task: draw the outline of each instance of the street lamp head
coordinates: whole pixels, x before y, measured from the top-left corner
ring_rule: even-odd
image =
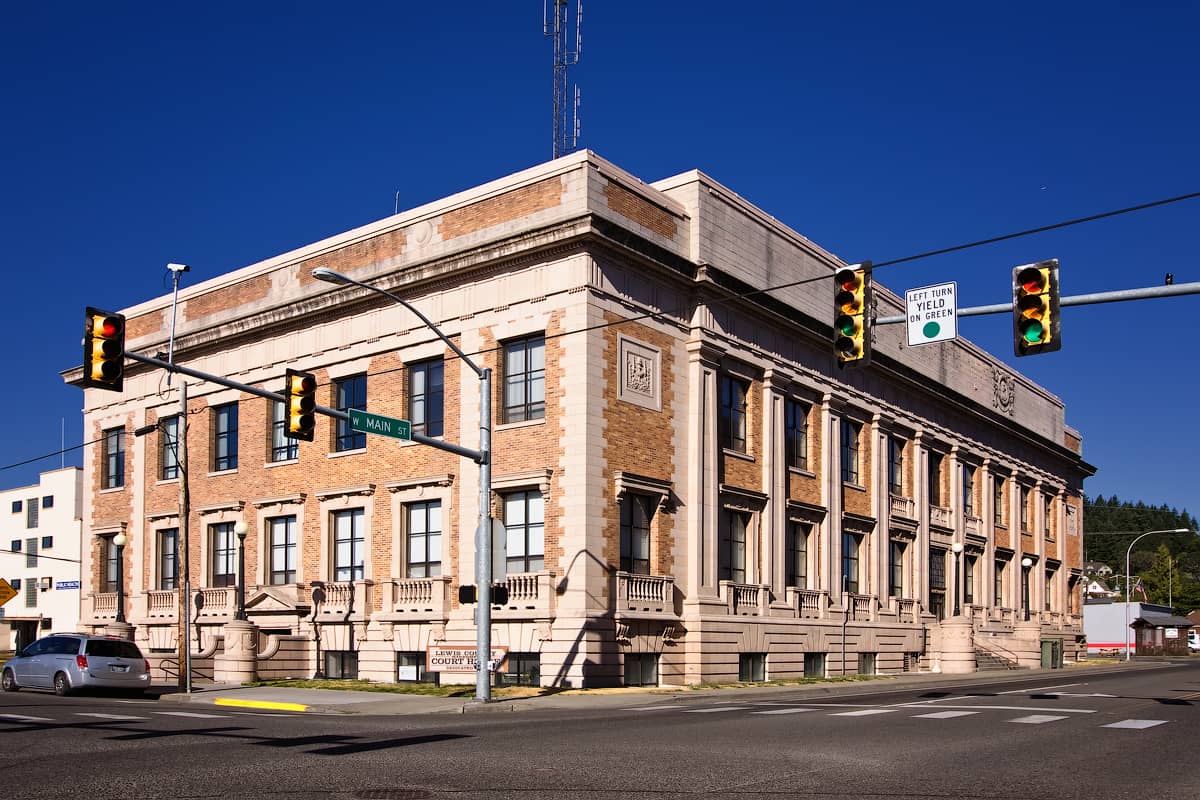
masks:
[[[961,553],[964,548],[962,543],[956,542],[951,545],[952,550],[956,555]]]
[[[248,525],[244,520],[240,520],[234,524],[234,532],[239,538],[244,539],[248,532]]]
[[[1027,568],[1031,567],[1033,563],[1032,559],[1028,557],[1024,557],[1020,562],[1022,567]]]
[[[113,538],[113,544],[118,547],[122,547],[126,545],[127,541],[127,536],[122,532],[116,534]]]
[[[334,284],[343,285],[347,284],[351,282],[347,276],[326,267],[317,267],[311,273],[314,278]]]

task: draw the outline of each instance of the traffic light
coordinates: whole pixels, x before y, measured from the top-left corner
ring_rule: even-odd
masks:
[[[286,387],[285,392],[287,407],[287,423],[284,433],[286,438],[313,442],[315,426],[315,392],[317,383],[314,374],[288,369],[286,373]]]
[[[87,307],[85,313],[85,336],[83,340],[84,361],[82,385],[86,388],[96,388],[120,392],[123,388],[123,371],[125,351],[125,319],[123,315]]]
[[[838,270],[835,275],[834,322],[834,344],[839,366],[865,366],[870,363],[871,351],[871,262],[865,262]]]
[[[1013,268],[1013,299],[1014,349],[1016,357],[1055,351],[1061,349],[1060,320],[1060,304],[1057,260],[1049,260]]]

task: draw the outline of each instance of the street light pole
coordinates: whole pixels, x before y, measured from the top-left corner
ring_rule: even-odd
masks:
[[[123,532],[118,532],[111,540],[116,549],[116,584],[117,598],[115,623],[125,623],[124,584],[124,576],[123,553],[127,538]]]
[[[959,541],[952,544],[952,550],[954,554],[954,579],[953,616],[957,617],[961,615],[960,600],[961,557],[963,546]]]
[[[244,520],[239,520],[234,527],[234,532],[238,539],[238,571],[237,604],[234,620],[246,621],[245,600],[246,581],[245,576],[245,558],[244,549],[248,528]]]
[[[1033,563],[1032,558],[1026,557],[1020,561],[1022,569],[1021,577],[1022,583],[1022,595],[1023,621],[1030,621],[1029,596],[1029,571]]]
[[[1130,624],[1129,613],[1131,595],[1130,586],[1131,570],[1130,565],[1132,548],[1140,539],[1153,534],[1172,534],[1193,533],[1189,529],[1183,528],[1151,531],[1139,535],[1133,539],[1127,549],[1126,567],[1125,600],[1125,659],[1128,663],[1131,659],[1129,629]]]
[[[326,267],[317,267],[311,273],[314,278],[339,285],[354,285],[387,297],[412,313],[464,362],[479,378],[479,449],[475,453],[460,447],[450,447],[436,440],[414,439],[461,455],[468,454],[479,466],[479,513],[475,539],[477,598],[476,616],[477,642],[476,701],[485,702],[491,700],[491,618],[492,558],[490,504],[491,500],[491,446],[492,425],[491,402],[491,370],[479,366],[419,310],[402,298],[382,288],[356,280]]]

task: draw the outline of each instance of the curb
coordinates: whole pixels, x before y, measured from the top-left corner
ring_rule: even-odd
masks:
[[[220,706],[282,711],[305,712],[309,710],[310,706],[306,704],[286,702],[229,698],[225,697],[215,697],[212,705]]]

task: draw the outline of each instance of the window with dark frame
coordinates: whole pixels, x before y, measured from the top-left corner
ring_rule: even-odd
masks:
[[[942,495],[941,476],[943,455],[929,450],[928,457],[927,485],[928,489],[928,504],[935,506],[943,506]]]
[[[1000,608],[1004,608],[1004,575],[1007,564],[1007,560],[1001,559],[996,559],[994,563],[994,573],[993,590],[994,606]]]
[[[503,423],[514,423],[545,418],[545,336],[539,334],[505,342],[503,346]]]
[[[858,595],[860,586],[860,550],[862,543],[862,535],[843,531],[842,538],[842,564],[843,586],[846,592]]]
[[[659,686],[659,655],[652,653],[628,653],[623,654],[623,686]]]
[[[544,499],[540,491],[531,490],[514,492],[504,495],[504,519],[506,536],[505,547],[505,574],[514,574],[538,571],[544,568]]]
[[[974,491],[975,485],[975,468],[969,465],[963,464],[962,470],[963,513],[968,516],[975,516],[975,511]]]
[[[30,538],[25,540],[26,549],[25,554],[25,567],[38,567],[39,542],[37,538]]]
[[[1053,590],[1056,571],[1052,569],[1047,569],[1044,574],[1044,611],[1052,611],[1053,601]]]
[[[973,555],[964,555],[964,577],[963,600],[964,604],[973,604],[975,600],[974,578],[977,565],[977,557]]]
[[[945,619],[946,585],[946,556],[948,551],[943,548],[931,547],[929,551],[929,580],[930,612],[938,619]]]
[[[444,432],[444,361],[441,358],[412,364],[408,368],[408,410],[413,432],[433,437],[442,436]]]
[[[1052,523],[1053,497],[1049,495],[1043,495],[1043,531],[1046,538],[1052,538]]]
[[[749,389],[749,383],[730,375],[721,375],[720,416],[718,422],[718,433],[721,447],[740,453],[747,453],[747,397]]]
[[[888,436],[888,479],[889,493],[894,496],[900,497],[904,496],[903,471],[903,465],[905,441],[894,436]]]
[[[654,499],[648,496],[627,492],[622,499],[620,507],[620,570],[636,574],[650,574],[650,523],[655,505]]]
[[[176,415],[161,419],[159,423],[160,438],[160,480],[171,480],[178,479],[180,474],[178,457],[179,429],[180,417]]]
[[[740,583],[746,583],[746,551],[747,533],[750,523],[750,513],[724,508],[720,511],[719,524],[718,553],[718,579]]]
[[[270,459],[272,463],[276,463],[298,459],[299,440],[290,438],[286,436],[288,429],[287,406],[283,401],[273,400],[269,401],[271,412],[271,434]]]
[[[48,535],[41,537],[41,548],[44,550],[53,547],[53,536]]]
[[[811,406],[789,398],[785,403],[785,454],[786,462],[789,467],[808,470],[808,419]]]
[[[123,487],[125,482],[125,429],[123,427],[109,429],[103,432],[102,477],[102,489],[111,489]]]
[[[103,566],[100,583],[100,593],[114,593],[117,589],[119,564],[118,559],[118,549],[113,540],[115,536],[105,536],[100,539],[101,551],[101,559]]]
[[[157,536],[158,572],[157,588],[161,590],[172,590],[178,588],[178,528],[172,528],[158,529]]]
[[[285,516],[269,518],[267,523],[270,546],[270,570],[268,578],[271,585],[284,585],[297,583],[297,518],[294,514]]]
[[[23,500],[14,500],[11,505],[11,509],[12,513],[20,513],[23,509]]]
[[[843,419],[840,426],[841,450],[841,472],[842,482],[856,485],[860,484],[860,454],[859,443],[861,435],[862,426],[854,421]]]
[[[1020,494],[1020,527],[1022,532],[1029,532],[1029,522],[1028,517],[1030,497],[1030,489],[1022,485],[1019,490]]]
[[[39,524],[39,506],[37,498],[32,498],[26,502],[26,528],[29,529],[37,528]]]
[[[889,543],[889,596],[899,598],[904,597],[904,559],[908,544],[902,540],[892,539]]]
[[[785,548],[785,562],[786,585],[802,589],[808,589],[807,573],[808,543],[812,525],[790,519],[787,524]]]
[[[340,582],[358,580],[365,578],[365,562],[364,511],[360,508],[333,512],[334,546],[334,580]]]
[[[411,503],[406,506],[407,539],[406,560],[406,575],[410,578],[435,577],[441,575],[441,541],[442,535],[441,500]]]
[[[43,509],[53,508],[54,504],[54,495],[48,495],[41,498],[41,505]]]
[[[739,653],[739,681],[746,682],[758,682],[766,680],[766,669],[767,653]]]
[[[367,410],[367,375],[361,374],[334,380],[335,402],[337,410],[344,411],[351,409]],[[336,453],[366,448],[366,434],[352,430],[348,419],[336,419],[334,449]]]
[[[1004,498],[1005,490],[1005,482],[1003,477],[996,475],[993,479],[993,514],[994,524],[1003,526],[1005,523],[1005,502]]]
[[[223,522],[210,525],[209,530],[209,539],[211,558],[212,587],[228,587],[236,585],[236,560],[237,548],[233,522]]]
[[[235,470],[238,465],[238,403],[230,403],[213,407],[213,456],[212,469],[216,472]]]

